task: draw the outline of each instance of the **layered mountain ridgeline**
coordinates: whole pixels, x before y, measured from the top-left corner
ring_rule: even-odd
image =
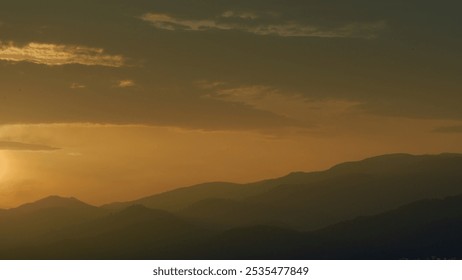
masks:
[[[225,183],[211,183],[175,190],[130,202],[105,205],[105,209],[121,209],[129,205],[141,204],[147,207],[171,211],[183,217],[227,228],[257,224],[284,225],[297,230],[312,230],[362,215],[377,214],[417,200],[429,198],[441,198],[462,193],[462,155],[451,154],[415,156],[403,154],[396,154],[376,157],[357,162],[345,163],[336,166],[326,171],[307,173],[300,172],[290,174],[284,177],[255,183],[240,185]]]
[[[448,154],[433,156],[415,156],[398,154],[377,157],[355,162],[340,164],[326,171],[309,173],[297,172],[284,177],[250,184],[210,183],[179,189],[130,202],[112,204],[101,207],[92,206],[71,198],[51,197],[13,209],[0,211],[0,258],[9,259],[244,259],[342,259],[452,258],[462,258],[462,249],[455,242],[462,232],[462,155]]]
[[[0,254],[1,258],[26,259],[401,259],[462,258],[462,245],[458,242],[462,233],[462,195],[444,199],[422,200],[379,215],[358,218],[312,232],[303,232],[268,226],[257,226],[220,231],[204,229],[164,211],[145,208],[144,206],[131,206],[123,211],[44,235],[33,244],[17,246],[14,250],[3,250]]]
[[[267,226],[259,226],[233,229],[223,232],[204,242],[195,244],[183,249],[198,252],[195,258],[208,259],[375,259],[462,259],[462,245],[459,240],[462,235],[462,195],[442,199],[424,200],[412,203],[394,210],[373,216],[361,217],[312,232],[303,232]]]

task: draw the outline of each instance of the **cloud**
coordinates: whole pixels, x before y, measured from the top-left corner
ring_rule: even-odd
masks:
[[[204,91],[195,89],[191,87],[184,92],[193,92],[194,94],[186,94],[169,91],[169,95],[127,94],[117,94],[89,95],[86,91],[81,94],[61,94],[58,90],[53,96],[53,102],[43,102],[43,97],[37,94],[28,93],[29,100],[28,104],[20,103],[16,100],[5,98],[5,102],[0,104],[0,125],[23,124],[83,123],[102,124],[164,126],[206,130],[257,130],[275,128],[299,126],[299,123],[289,118],[280,116],[265,110],[260,110],[240,102],[234,102],[202,97]],[[43,104],[43,106],[29,107],[30,104]]]
[[[217,30],[235,30],[260,35],[271,35],[285,37],[311,37],[344,38],[355,37],[370,38],[376,36],[376,33],[386,27],[386,23],[382,21],[370,23],[351,23],[335,27],[325,27],[300,23],[294,21],[279,23],[259,23],[254,20],[259,18],[256,14],[248,13],[239,13],[231,11],[227,11],[221,15],[222,18],[231,19],[235,18],[247,20],[246,22],[239,21],[233,22],[226,21],[224,22],[213,19],[188,19],[178,18],[167,14],[155,13],[148,13],[141,16],[142,20],[149,22],[155,27],[159,29],[174,31],[177,30],[198,31]]]
[[[78,83],[72,83],[70,86],[71,89],[81,89],[86,88],[86,86],[82,84]]]
[[[22,46],[18,46],[12,43],[4,44],[0,42],[0,60],[16,62],[27,62],[52,66],[56,66],[70,64],[77,64],[93,66],[120,67],[124,65],[125,59],[119,55],[107,55],[103,49],[72,45],[46,44],[32,42]]]
[[[366,24],[354,23],[334,28],[324,28],[316,26],[305,25],[296,23],[289,23],[277,25],[278,24],[257,26],[252,28],[247,28],[248,32],[260,35],[275,35],[283,37],[313,37],[336,38],[369,38],[374,37],[377,30],[384,29],[385,25],[382,21],[377,23],[368,23]]]
[[[135,86],[135,82],[132,80],[120,80],[117,85],[117,87],[122,88],[132,87]]]
[[[439,127],[433,130],[433,132],[442,133],[462,133],[462,125],[458,125],[454,126],[447,126]]]
[[[241,103],[259,110],[270,112],[279,116],[296,120],[304,123],[306,127],[311,126],[313,122],[320,122],[346,115],[356,113],[355,108],[359,103],[348,100],[340,99],[311,99],[297,93],[285,92],[281,90],[267,86],[256,85],[232,87],[223,83],[217,82],[206,83],[206,81],[196,84],[202,88],[212,90],[212,93],[205,97],[224,101]]]
[[[33,144],[19,142],[5,141],[0,141],[0,150],[4,150],[25,151],[51,151],[58,150],[59,148],[48,146],[47,145]]]
[[[259,17],[256,13],[248,12],[237,12],[229,10],[220,15],[224,18],[236,18],[247,19],[251,19],[253,20],[259,18]]]
[[[181,29],[185,30],[198,31],[202,31],[212,29],[228,30],[233,28],[230,24],[222,24],[218,23],[213,20],[192,20],[176,18],[166,14],[150,13],[142,15],[141,19],[150,22],[155,27],[159,29],[171,30],[171,31]]]

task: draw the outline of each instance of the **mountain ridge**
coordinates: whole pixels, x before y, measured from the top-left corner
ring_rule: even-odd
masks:
[[[81,201],[74,197],[64,197],[56,195],[51,195],[43,198],[30,203],[26,203],[14,208],[7,209],[6,211],[34,211],[46,208],[57,207],[79,207],[96,208],[96,206],[91,205]]]
[[[0,258],[53,259],[59,258],[80,259],[253,259],[334,259],[427,258],[433,256],[458,257],[458,247],[450,244],[456,242],[462,233],[462,196],[462,154],[420,155],[394,154],[370,158],[356,162],[342,163],[324,171],[307,173],[294,172],[282,177],[246,184],[220,183],[204,183],[191,188],[183,188],[166,194],[147,197],[147,202],[155,196],[154,204],[127,203],[120,210],[93,206],[71,197],[50,196],[0,213]],[[168,206],[163,209],[152,206]]]
[[[115,202],[102,205],[101,207],[109,209],[114,208],[118,208],[121,206],[126,206],[129,204],[141,204],[145,203],[151,199],[155,199],[162,196],[163,197],[179,192],[211,187],[235,187],[240,188],[260,186],[266,184],[273,186],[276,185],[287,184],[291,184],[305,180],[309,177],[314,177],[338,170],[347,168],[353,165],[361,165],[380,162],[391,159],[413,159],[418,160],[428,158],[462,158],[462,154],[454,153],[444,153],[432,155],[428,154],[420,155],[415,155],[404,153],[396,153],[392,154],[388,154],[371,157],[356,161],[343,162],[321,171],[313,171],[309,172],[299,171],[291,172],[288,174],[280,177],[262,180],[254,182],[241,184],[228,182],[210,182],[177,188],[172,190],[143,197],[134,200],[123,202]],[[210,198],[222,198],[218,196]]]
[[[147,207],[160,209],[178,213],[184,217],[191,218],[219,225],[228,222],[230,226],[243,226],[245,219],[233,218],[230,209],[232,203],[250,206],[250,208],[235,207],[234,216],[251,217],[255,221],[272,220],[277,223],[286,223],[289,227],[308,230],[322,227],[363,214],[377,214],[420,199],[445,197],[462,193],[462,155],[445,153],[437,155],[390,154],[373,157],[358,161],[338,164],[324,171],[308,172],[294,172],[285,176],[247,184],[211,183],[182,188],[118,205],[120,207],[126,207],[132,204],[141,204]],[[222,213],[230,219],[215,218],[213,212]],[[222,199],[224,203],[213,205],[209,201]]]

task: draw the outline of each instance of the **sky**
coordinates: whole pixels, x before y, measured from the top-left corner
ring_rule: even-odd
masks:
[[[0,208],[9,208],[50,195],[73,196],[95,205],[130,200],[183,186],[212,181],[248,182],[281,176],[294,171],[312,171],[325,169],[337,163],[388,153],[433,154],[447,152],[462,153],[462,85],[460,81],[462,70],[462,22],[459,14],[462,4],[452,1],[281,0],[67,0],[3,0],[0,15]]]

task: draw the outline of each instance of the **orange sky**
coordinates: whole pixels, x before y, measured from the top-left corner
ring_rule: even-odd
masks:
[[[438,153],[448,151],[462,152],[460,148],[461,134],[455,134],[452,138],[431,131],[432,121],[401,120],[396,120],[381,121],[382,126],[374,130],[367,123],[359,124],[356,129],[367,128],[364,132],[335,131],[335,124],[331,131],[315,132],[288,131],[284,134],[276,135],[237,131],[203,131],[164,127],[91,125],[87,124],[31,125],[2,126],[0,136],[8,135],[26,142],[47,143],[60,149],[47,151],[34,151],[18,150],[0,151],[0,191],[1,195],[0,204],[3,208],[13,206],[52,194],[77,197],[90,203],[97,204],[133,199],[174,188],[209,181],[247,182],[281,176],[293,171],[309,171],[325,169],[341,161],[356,160],[379,154],[398,152],[423,153]],[[401,127],[392,127],[395,121],[401,123]],[[393,133],[383,131],[389,128]]]
[[[11,207],[49,195],[74,196],[93,204],[133,199],[174,188],[209,181],[247,182],[285,175],[293,171],[308,171],[324,169],[342,161],[357,160],[374,155],[399,152],[419,154],[462,152],[462,86],[460,79],[462,60],[458,2],[452,5],[429,5],[420,2],[391,0],[381,3],[370,1],[311,1],[299,0],[277,1],[163,1],[91,1],[17,0],[4,3],[0,12],[0,208]]]

